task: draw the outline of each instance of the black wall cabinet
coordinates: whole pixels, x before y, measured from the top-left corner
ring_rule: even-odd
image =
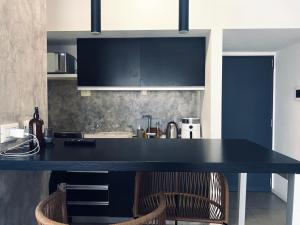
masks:
[[[204,86],[205,80],[205,38],[195,37],[189,38],[114,38],[92,39],[77,39],[77,46],[78,68],[78,86],[130,86],[134,87],[145,86]]]
[[[139,62],[139,43],[134,39],[77,39],[78,75],[78,85],[81,86],[138,86],[140,81]]]
[[[201,38],[149,38],[140,40],[140,57],[141,85],[144,86],[204,86],[205,60],[205,40]]]

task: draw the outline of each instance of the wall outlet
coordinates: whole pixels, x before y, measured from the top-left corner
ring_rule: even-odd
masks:
[[[15,139],[16,138],[10,137],[10,129],[14,128],[18,128],[19,126],[19,124],[17,123],[9,123],[11,124],[6,124],[0,125],[0,143],[4,143]]]

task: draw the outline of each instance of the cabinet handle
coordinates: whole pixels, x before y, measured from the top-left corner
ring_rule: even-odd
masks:
[[[109,189],[108,185],[71,185],[67,184],[66,187],[67,190],[95,190],[104,191],[108,191]]]
[[[107,206],[109,205],[109,201],[68,201],[67,204],[70,205],[82,205],[97,206]]]

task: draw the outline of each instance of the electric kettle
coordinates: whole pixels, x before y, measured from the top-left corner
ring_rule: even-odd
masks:
[[[177,139],[178,137],[178,128],[176,123],[174,122],[169,122],[167,126],[166,133],[166,138],[173,139]]]

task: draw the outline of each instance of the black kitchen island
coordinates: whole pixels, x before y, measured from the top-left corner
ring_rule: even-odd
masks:
[[[151,139],[147,140],[139,139],[96,139],[96,146],[73,146],[65,145],[63,140],[56,140],[53,145],[48,146],[35,156],[22,158],[14,157],[0,157],[0,170],[52,170],[65,171],[69,170],[92,171],[98,170],[121,171],[192,171],[246,173],[300,173],[300,162],[274,151],[265,148],[250,141],[239,139],[226,140],[214,139],[202,139],[198,140],[180,139]]]
[[[86,171],[99,171],[103,170],[112,171],[188,171],[223,172],[239,173],[239,225],[243,225],[245,221],[246,185],[247,173],[289,173],[289,186],[287,220],[287,225],[295,224],[293,218],[297,212],[293,210],[294,204],[293,204],[295,180],[295,174],[300,174],[300,162],[281,154],[263,147],[247,140],[237,139],[228,140],[210,139],[191,140],[159,139],[146,140],[138,139],[96,139],[96,146],[71,146],[65,145],[64,140],[56,140],[54,144],[44,149],[38,154],[32,157],[24,158],[0,158],[0,170],[46,170],[69,171],[75,170]]]

